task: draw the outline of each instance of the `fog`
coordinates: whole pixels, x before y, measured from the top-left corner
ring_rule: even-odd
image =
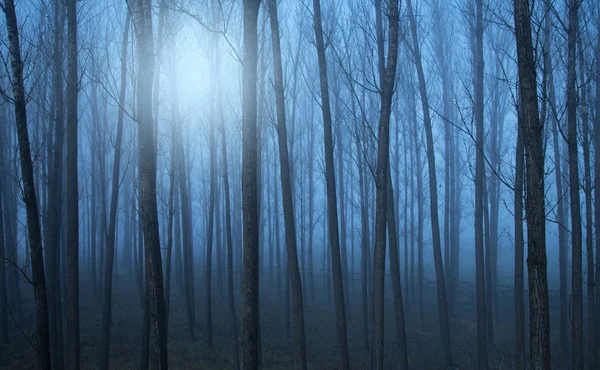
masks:
[[[401,0],[1,0],[0,41],[0,344],[0,368],[13,369],[457,369],[596,369],[600,364],[600,294],[595,280],[600,271],[596,232],[600,227],[600,200],[595,187],[600,171],[600,93],[600,8],[595,1]]]

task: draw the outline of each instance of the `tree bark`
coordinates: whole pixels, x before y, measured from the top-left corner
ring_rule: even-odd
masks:
[[[44,261],[42,251],[42,242],[36,193],[34,181],[27,122],[26,98],[23,77],[23,65],[21,57],[19,29],[15,8],[14,0],[5,0],[3,7],[6,19],[6,24],[9,43],[10,64],[12,75],[12,84],[15,114],[23,186],[24,200],[26,211],[33,286],[35,306],[36,336],[36,358],[37,368],[43,370],[51,369],[49,345],[49,333],[48,310],[45,275],[44,270]]]
[[[377,39],[378,46],[381,98],[381,106],[378,133],[378,144],[376,178],[376,218],[375,237],[373,301],[373,326],[371,364],[371,369],[383,369],[384,363],[384,294],[385,272],[386,236],[386,223],[389,228],[390,250],[390,266],[395,266],[391,276],[394,289],[394,299],[396,306],[396,325],[403,325],[403,317],[400,323],[398,312],[398,304],[397,295],[399,288],[399,268],[398,251],[395,219],[391,219],[394,211],[393,190],[391,185],[389,155],[390,129],[390,120],[395,82],[398,51],[398,0],[391,0],[388,7],[389,19],[389,26],[388,55],[387,66],[384,57],[384,49],[382,11],[381,0],[375,0]],[[401,359],[400,364],[401,368],[407,367],[405,339],[401,345],[402,330],[397,330],[398,343],[401,347],[400,352]],[[396,248],[392,252],[392,247]]]
[[[242,336],[241,340],[242,368],[252,370],[258,369],[259,363],[259,332],[258,328],[259,322],[259,215],[258,191],[259,187],[257,172],[258,168],[257,127],[257,61],[258,57],[257,32],[257,24],[260,0],[243,0],[243,36],[244,52],[243,61],[243,102],[242,133],[243,148],[242,169],[243,254],[242,301]]]
[[[550,369],[549,311],[548,300],[547,267],[545,228],[544,163],[542,126],[540,122],[537,101],[537,79],[533,53],[531,29],[531,14],[528,0],[514,0],[514,11],[515,33],[517,48],[518,75],[519,87],[519,120],[518,125],[523,134],[523,140],[525,144],[526,166],[526,209],[528,253],[527,262],[528,267],[530,311],[530,352],[531,369]]]
[[[151,346],[150,351],[150,368],[168,369],[166,313],[160,245],[156,192],[156,156],[154,142],[152,111],[152,83],[154,67],[154,52],[152,22],[152,9],[150,0],[136,0],[130,2],[135,33],[137,41],[138,71],[137,93],[139,177],[140,220],[144,239],[144,247],[148,260],[146,272],[146,277],[149,287],[146,297],[149,313]]]
[[[78,121],[77,117],[78,109],[78,58],[76,0],[67,0],[67,42],[68,46],[67,107],[67,151],[66,155],[67,159],[67,240],[66,246],[67,250],[66,270],[67,276],[66,308],[67,308],[65,337],[69,339],[66,342],[65,364],[67,369],[76,370],[80,368],[80,332],[79,327],[80,323],[79,312],[79,251],[78,170]]]
[[[577,120],[576,51],[576,47],[578,35],[578,12],[579,2],[575,0],[570,0],[568,5],[569,20],[567,50],[567,86],[566,90],[567,102],[567,136],[569,167],[569,188],[570,198],[572,249],[572,342],[572,369],[582,369],[584,364],[583,355],[583,319],[582,274],[582,236],[579,171],[579,166]]]

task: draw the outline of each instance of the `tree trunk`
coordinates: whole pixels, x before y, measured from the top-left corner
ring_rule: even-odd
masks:
[[[515,344],[516,370],[525,370],[526,361],[525,352],[525,307],[524,284],[524,247],[523,224],[523,185],[524,153],[523,130],[519,126],[517,135],[516,152],[515,179],[514,194],[515,198],[514,205],[515,250],[514,293],[515,331]]]
[[[42,240],[37,202],[27,124],[26,100],[23,76],[23,67],[20,48],[19,31],[14,2],[13,0],[5,0],[3,9],[6,17],[6,22],[9,45],[10,63],[12,74],[12,82],[16,124],[22,177],[23,197],[25,204],[27,220],[27,229],[28,233],[35,306],[36,336],[36,360],[38,369],[46,370],[51,368],[49,345],[49,334],[48,311],[44,262],[42,251]]]
[[[337,206],[333,151],[332,123],[329,94],[329,89],[324,41],[321,17],[321,9],[320,0],[313,0],[315,33],[318,58],[324,129],[324,142],[327,207],[329,231],[329,241],[332,259],[331,263],[334,283],[334,295],[336,311],[336,324],[341,365],[342,370],[350,369],[347,339],[345,304],[339,243]]]
[[[258,57],[257,32],[257,24],[260,0],[243,0],[243,42],[244,46],[243,81],[243,103],[242,134],[243,138],[242,181],[243,247],[242,308],[242,336],[241,340],[242,368],[252,370],[258,369],[259,363],[258,327],[259,323],[259,231],[258,192],[259,186],[257,173],[258,165],[257,130],[257,61]]]
[[[438,214],[437,185],[433,139],[427,92],[418,39],[416,25],[412,8],[411,0],[407,0],[407,4],[412,38],[413,55],[415,63],[417,67],[417,73],[419,82],[426,137],[428,158],[430,197],[430,201],[433,247],[437,286],[438,306],[440,321],[440,327],[445,366],[449,368],[452,366],[452,357],[451,353],[447,303],[445,279],[443,271],[443,265],[440,238],[440,234]]]
[[[141,226],[143,230],[144,246],[148,260],[146,275],[149,287],[146,297],[149,313],[150,329],[150,367],[166,370],[168,366],[166,313],[160,245],[156,192],[156,156],[153,137],[152,102],[152,83],[154,67],[154,53],[151,0],[136,0],[131,3],[134,28],[138,47],[138,95],[137,100],[139,175],[139,190]]]
[[[578,35],[578,1],[570,0],[568,7],[569,16],[567,58],[567,87],[566,91],[567,101],[567,122],[568,126],[567,137],[569,165],[569,187],[571,212],[572,238],[572,354],[572,369],[582,369],[584,364],[583,357],[583,313],[582,280],[582,238],[579,169],[577,118],[576,53],[576,46]]]
[[[373,325],[371,369],[383,369],[384,363],[384,296],[386,240],[386,222],[389,229],[390,251],[390,266],[394,267],[392,274],[392,282],[394,289],[394,300],[396,307],[396,319],[397,327],[402,326],[401,330],[397,330],[398,343],[400,347],[400,368],[407,368],[406,343],[402,338],[403,334],[403,318],[398,313],[398,309],[402,310],[401,303],[401,294],[399,304],[397,294],[399,290],[399,267],[397,239],[395,221],[392,217],[394,212],[393,191],[390,178],[391,174],[389,161],[390,121],[393,93],[395,82],[398,51],[398,0],[390,1],[388,10],[389,14],[389,37],[387,66],[384,57],[384,49],[382,11],[381,0],[375,0],[377,40],[378,45],[381,98],[381,106],[378,133],[378,144],[376,178],[376,218],[375,237],[373,303]]]
[[[105,280],[104,285],[102,327],[100,342],[100,353],[99,366],[100,370],[107,370],[109,363],[110,331],[110,327],[112,318],[112,289],[113,269],[115,249],[116,227],[117,210],[120,184],[120,166],[123,131],[124,110],[123,108],[125,100],[126,88],[127,49],[130,21],[130,16],[128,11],[126,18],[122,42],[121,55],[121,77],[119,99],[119,108],[117,122],[117,129],[114,152],[111,196],[109,228],[107,237],[106,248]]]
[[[588,319],[588,369],[596,369],[596,337],[597,335],[594,329],[596,326],[596,304],[595,299],[594,260],[592,212],[592,189],[589,138],[588,109],[587,93],[586,89],[585,62],[583,54],[583,48],[581,36],[578,40],[579,61],[581,85],[581,103],[580,114],[582,123],[584,175],[585,208],[586,240],[587,277]]]
[[[485,174],[484,163],[484,126],[483,73],[484,75],[483,43],[482,0],[478,0],[476,4],[477,11],[475,36],[476,42],[473,51],[473,55],[475,62],[475,84],[474,88],[475,92],[476,149],[475,211],[475,232],[477,311],[477,332],[478,366],[481,369],[488,369],[488,363],[487,344],[486,310],[484,252],[484,178]]]
[[[78,59],[76,0],[68,0],[67,5],[67,23],[68,33],[67,40],[68,48],[67,105],[67,154],[67,179],[66,186],[68,190],[67,195],[67,257],[66,266],[67,280],[66,305],[67,310],[65,335],[67,339],[66,344],[65,364],[68,369],[80,369],[79,292],[79,247],[78,176],[78,121],[77,117],[78,109]]]
[[[221,103],[221,98],[219,95],[219,108],[221,125],[222,157],[222,165],[225,201],[225,216],[227,255],[227,267],[229,311],[231,323],[234,369],[240,369],[240,363],[238,343],[238,333],[235,303],[233,272],[233,246],[231,220],[230,192],[229,177],[227,154],[227,147],[225,121],[222,114]]]
[[[287,144],[287,135],[283,77],[277,5],[276,0],[269,0],[269,12],[271,29],[273,52],[274,79],[277,115],[277,127],[279,151],[281,182],[281,188],[283,200],[285,232],[288,268],[291,284],[293,312],[293,321],[296,357],[295,362],[297,368],[307,369],[305,332],[304,323],[304,303],[302,285],[297,255],[295,220],[293,206],[291,177]]]
[[[530,320],[530,353],[531,369],[550,369],[549,311],[548,300],[547,267],[545,228],[544,163],[542,126],[540,122],[537,101],[537,79],[534,61],[531,30],[531,14],[528,0],[514,0],[514,11],[515,33],[517,48],[518,75],[519,87],[519,129],[523,134],[523,141],[525,145],[526,164],[526,206],[525,211],[528,230],[527,236],[528,254],[527,261],[528,269]]]

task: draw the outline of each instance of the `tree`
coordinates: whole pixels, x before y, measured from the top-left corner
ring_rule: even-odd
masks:
[[[427,91],[418,38],[415,18],[412,6],[411,0],[407,0],[407,4],[412,40],[412,48],[414,61],[416,66],[422,105],[426,138],[429,176],[430,198],[430,208],[433,244],[434,260],[436,275],[438,306],[440,321],[440,327],[444,359],[446,367],[452,367],[452,357],[451,353],[446,288],[443,266],[440,237],[437,197],[437,184],[435,164],[435,155],[433,142],[433,138]]]
[[[328,222],[329,228],[329,243],[331,251],[331,264],[333,273],[334,289],[334,296],[336,311],[336,325],[342,370],[350,369],[349,361],[347,337],[345,304],[339,243],[336,189],[334,168],[332,124],[326,59],[322,25],[320,0],[313,0],[314,22],[318,60],[324,132],[325,172]]]
[[[399,287],[398,251],[395,219],[391,219],[394,205],[389,156],[390,129],[389,125],[392,107],[392,100],[395,83],[398,49],[398,0],[390,1],[388,10],[389,14],[389,26],[388,55],[387,66],[384,60],[383,34],[381,0],[375,0],[377,30],[381,99],[381,108],[378,132],[378,143],[376,181],[376,209],[374,270],[373,301],[373,327],[371,369],[383,369],[384,357],[384,292],[385,272],[386,222],[389,226],[390,240],[390,263],[394,268],[392,279],[394,286],[394,296],[397,310],[402,303],[397,301],[396,297]],[[404,352],[401,356],[400,368],[407,368],[406,346],[403,340]],[[400,319],[397,315],[397,325]],[[391,213],[387,212],[391,207]],[[403,326],[403,316],[401,320]]]
[[[526,362],[525,351],[525,307],[524,284],[524,247],[523,224],[523,191],[524,157],[523,129],[518,127],[516,147],[514,201],[515,252],[514,290],[515,334],[515,346],[516,368],[519,370],[524,370]],[[518,113],[520,117],[522,111],[520,109]]]
[[[10,65],[12,73],[12,84],[14,108],[23,185],[23,189],[27,220],[27,226],[29,242],[29,249],[31,258],[32,282],[34,294],[36,330],[36,356],[37,368],[43,370],[51,370],[51,361],[49,347],[49,324],[45,274],[44,269],[44,261],[42,251],[42,239],[39,221],[38,205],[34,180],[27,122],[27,115],[26,98],[23,77],[23,65],[21,57],[19,28],[15,8],[14,0],[5,0],[0,6],[5,14],[7,31],[9,43]]]
[[[146,279],[148,287],[146,295],[146,300],[148,307],[149,320],[151,324],[153,341],[151,357],[151,364],[152,368],[168,369],[166,310],[164,298],[164,293],[156,193],[156,150],[154,143],[152,112],[152,84],[154,65],[154,53],[152,19],[152,5],[150,0],[130,0],[129,4],[131,11],[137,43],[138,73],[137,86],[138,153],[139,167],[139,199],[141,227],[143,231],[143,241],[146,254]]]
[[[243,37],[244,53],[243,74],[242,139],[243,143],[242,172],[243,251],[242,302],[242,336],[241,340],[242,368],[247,369],[258,369],[259,363],[259,329],[258,297],[259,289],[259,237],[258,188],[257,107],[257,63],[258,55],[257,28],[260,0],[243,0]]]
[[[67,137],[67,179],[66,186],[68,190],[67,195],[67,282],[67,297],[66,302],[67,310],[65,335],[67,339],[65,364],[67,368],[75,370],[80,368],[79,291],[79,215],[78,204],[79,200],[78,183],[78,165],[77,161],[78,149],[78,91],[79,87],[78,74],[77,16],[76,0],[67,0],[67,42],[68,46],[67,57],[68,61],[67,92],[67,115],[66,119]]]
[[[569,167],[569,181],[570,205],[572,230],[571,234],[572,238],[572,312],[573,316],[572,323],[572,365],[574,369],[583,369],[583,309],[582,286],[582,238],[579,172],[577,118],[576,64],[576,46],[578,35],[578,14],[579,0],[570,0],[568,4],[569,21],[568,30],[567,63],[567,87],[566,91],[567,99],[567,136]]]
[[[99,368],[102,370],[108,370],[109,360],[110,326],[112,314],[112,290],[113,270],[115,250],[116,227],[117,217],[117,208],[119,196],[120,180],[121,150],[123,135],[124,105],[126,91],[127,63],[127,49],[130,21],[130,14],[127,12],[122,41],[121,56],[121,76],[119,98],[119,108],[117,122],[117,129],[115,143],[113,165],[109,226],[106,244],[106,258],[104,283],[103,306],[102,327],[100,343],[100,353]]]
[[[523,133],[523,140],[525,144],[526,182],[527,183],[525,212],[528,230],[527,236],[528,248],[527,264],[528,268],[530,309],[530,352],[531,369],[550,369],[549,311],[548,300],[547,265],[545,231],[545,211],[544,182],[543,127],[540,123],[537,101],[537,79],[534,61],[531,28],[530,4],[528,0],[514,0],[514,15],[518,70],[519,116],[518,127]]]
[[[304,323],[304,303],[302,285],[297,255],[295,220],[294,214],[292,194],[291,175],[287,145],[288,141],[287,134],[282,63],[277,5],[277,0],[269,0],[269,13],[271,30],[273,53],[274,77],[275,92],[277,115],[277,127],[279,150],[281,185],[284,213],[285,237],[287,253],[287,263],[291,286],[292,294],[294,336],[296,349],[296,363],[298,368],[307,369],[305,332]]]
[[[478,367],[483,370],[488,368],[487,346],[486,299],[485,291],[486,287],[484,264],[484,185],[485,170],[484,165],[484,108],[483,87],[484,71],[483,48],[483,29],[482,0],[477,0],[476,7],[475,45],[473,49],[474,67],[475,74],[474,79],[476,135],[476,168],[475,191],[475,244],[477,315],[477,333]]]

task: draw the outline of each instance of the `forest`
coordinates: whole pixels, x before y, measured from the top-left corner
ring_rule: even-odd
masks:
[[[0,0],[0,369],[162,369],[375,369],[518,369],[600,369],[600,253],[600,115],[600,2],[589,0]]]

